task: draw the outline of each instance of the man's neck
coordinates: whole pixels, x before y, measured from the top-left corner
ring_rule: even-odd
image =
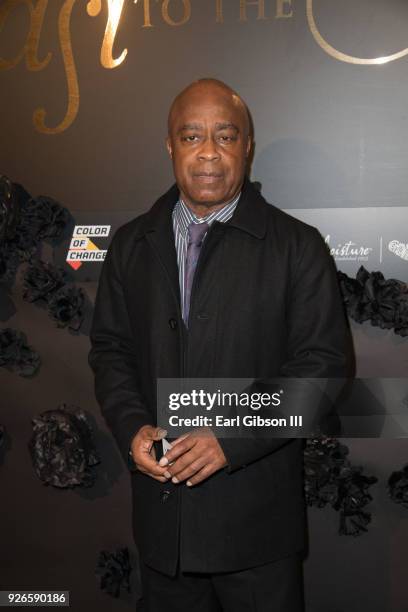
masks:
[[[234,197],[225,202],[216,204],[204,203],[196,203],[192,202],[185,197],[183,193],[180,193],[180,196],[185,204],[193,213],[196,217],[202,219],[219,210],[223,208],[229,204],[234,201],[240,191],[238,190]]]

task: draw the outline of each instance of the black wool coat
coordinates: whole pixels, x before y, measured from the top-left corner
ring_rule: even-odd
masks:
[[[235,212],[227,223],[213,222],[202,246],[192,289],[188,335],[181,317],[178,271],[171,215],[179,194],[175,185],[146,213],[119,228],[109,248],[100,279],[91,334],[90,364],[95,374],[95,389],[102,413],[128,466],[130,442],[141,426],[155,423],[156,378],[191,378],[346,377],[349,336],[333,262],[318,231],[267,203],[247,179]],[[219,439],[229,465],[198,485],[190,488],[184,484],[160,483],[134,469],[129,468],[133,497],[133,532],[143,562],[169,575],[175,574],[179,554],[182,570],[204,572],[234,571],[266,563],[292,554],[303,548],[305,540],[305,515],[302,474],[302,441],[254,437],[246,440]]]

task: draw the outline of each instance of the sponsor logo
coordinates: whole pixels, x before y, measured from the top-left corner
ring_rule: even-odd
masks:
[[[69,265],[76,271],[81,266],[83,262],[102,262],[105,258],[107,250],[100,249],[90,238],[106,238],[109,236],[111,225],[77,225],[74,229],[66,260]]]
[[[408,244],[405,244],[397,240],[393,240],[388,243],[388,248],[390,252],[404,260],[408,261]]]
[[[330,246],[330,235],[327,235],[325,239],[326,244],[329,245],[330,253],[336,261],[368,261],[369,257],[374,248],[361,245],[351,241],[340,243],[334,247]]]

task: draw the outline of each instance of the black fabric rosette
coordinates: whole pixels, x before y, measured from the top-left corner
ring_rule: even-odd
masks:
[[[9,328],[0,329],[0,366],[17,373],[22,376],[31,376],[37,372],[41,362],[39,354],[33,348],[27,344],[25,335],[23,332]]]
[[[304,452],[305,495],[308,505],[321,508],[329,504],[334,505],[337,500],[337,480],[346,457],[348,453],[348,449],[336,440],[331,438],[316,438],[307,440]]]
[[[92,430],[85,413],[79,408],[63,404],[57,409],[44,412],[33,419],[33,435],[29,443],[29,449],[35,471],[39,479],[46,485],[51,485],[58,488],[91,487],[95,482],[96,474],[93,468],[100,462],[92,437]]]
[[[12,238],[6,241],[9,249],[18,252],[21,261],[28,261],[35,253],[38,247],[42,241],[53,241],[60,237],[69,219],[69,215],[68,211],[54,200],[41,196],[37,198],[30,198],[21,208],[19,222]]]
[[[23,187],[11,181],[6,176],[0,176],[0,281],[10,282],[14,280],[16,270],[20,262],[29,261],[35,254],[42,241],[47,241],[53,243],[61,236],[70,218],[69,211],[51,198],[43,196],[33,198],[25,191]]]
[[[367,527],[371,520],[371,513],[364,509],[372,499],[369,488],[372,484],[376,483],[378,479],[373,476],[366,476],[363,472],[363,468],[359,466],[346,465],[343,470],[339,480],[338,499],[333,508],[340,512],[340,522],[339,533],[342,535],[350,535],[357,536],[367,531]]]
[[[6,176],[0,175],[0,282],[13,283],[16,271],[20,261],[20,254],[15,242],[16,231],[21,219],[21,208],[30,200],[30,195],[19,185],[11,182]]]
[[[368,491],[369,487],[378,481],[376,477],[364,475],[361,467],[352,466],[348,458],[349,449],[334,438],[316,438],[307,440],[304,453],[305,497],[308,505],[321,508],[329,505],[340,513],[339,534],[357,536],[368,530],[367,526],[371,520],[371,515],[365,508],[372,498]]]
[[[383,329],[394,329],[395,333],[404,337],[408,336],[408,285],[396,279],[385,279],[381,272],[368,272],[362,265],[358,271],[355,279],[348,277],[344,272],[338,272],[339,283],[348,315],[359,324],[369,320],[373,326],[377,326]]]
[[[76,287],[74,284],[66,282],[66,274],[63,269],[52,264],[44,262],[37,258],[33,258],[25,271],[24,280],[24,289],[23,298],[28,301],[32,302],[40,300],[46,303],[49,316],[55,321],[58,327],[67,327],[72,330],[78,331],[84,319],[85,295],[82,289]]]
[[[408,509],[408,465],[405,465],[401,470],[395,471],[391,474],[388,480],[388,491],[392,501],[403,506],[403,507]]]
[[[82,323],[84,316],[85,296],[83,290],[72,284],[67,284],[52,294],[48,302],[48,311],[51,317],[56,322],[58,327],[67,327],[72,330],[78,331]]]
[[[100,589],[117,599],[120,595],[122,590],[126,590],[129,594],[130,590],[130,575],[132,570],[128,547],[119,549],[115,552],[103,551],[100,552],[95,572],[100,578]]]
[[[36,243],[43,241],[52,242],[60,237],[68,222],[70,217],[68,210],[60,205],[57,201],[49,197],[43,196],[39,196],[29,200],[22,210],[20,226],[17,227],[17,233],[21,229],[32,235]]]
[[[13,183],[8,177],[0,174],[0,242],[14,237],[17,226],[20,220],[22,206],[31,198],[21,185]]]
[[[23,297],[26,301],[32,302],[41,299],[46,300],[59,289],[64,286],[66,275],[63,269],[37,259],[33,259],[30,263],[25,272],[23,284],[24,288]]]
[[[9,249],[6,243],[0,241],[0,282],[9,284],[13,284],[18,266],[20,262],[19,256],[17,251]]]
[[[24,286],[23,299],[32,302],[45,302],[49,316],[55,321],[58,327],[67,328],[74,331],[78,331],[84,319],[85,297],[83,290],[67,282],[67,276],[64,270],[49,263],[41,261],[37,255],[38,248],[43,241],[54,243],[62,234],[70,218],[69,211],[51,198],[43,196],[32,198],[23,188],[0,175],[0,281],[12,286],[14,282],[17,270],[21,262],[29,262],[24,274]]]

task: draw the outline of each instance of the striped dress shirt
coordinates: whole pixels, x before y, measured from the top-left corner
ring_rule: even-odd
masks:
[[[232,217],[240,197],[240,192],[232,201],[220,209],[202,218],[197,217],[181,198],[180,198],[173,210],[172,216],[179,275],[180,293],[182,308],[184,304],[185,288],[185,270],[188,242],[188,228],[191,223],[201,223],[206,222],[209,226],[215,220],[225,223]]]

